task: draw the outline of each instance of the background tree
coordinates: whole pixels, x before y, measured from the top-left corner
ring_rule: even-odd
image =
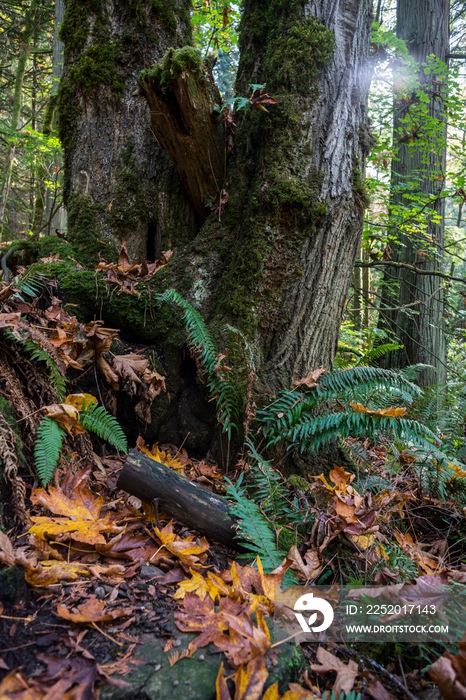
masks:
[[[396,32],[398,38],[403,39],[413,60],[411,70],[417,70],[417,75],[409,75],[406,66],[395,72],[394,128],[394,143],[397,148],[396,156],[392,161],[391,200],[391,227],[390,254],[391,262],[398,262],[416,268],[419,272],[400,266],[386,267],[384,274],[383,298],[379,309],[381,327],[390,330],[403,345],[402,349],[391,352],[384,357],[385,366],[399,368],[418,363],[428,364],[434,368],[424,370],[420,377],[421,385],[442,384],[446,378],[446,347],[444,329],[444,280],[428,272],[443,272],[444,248],[446,156],[445,64],[449,48],[449,3],[442,0],[398,0]]]

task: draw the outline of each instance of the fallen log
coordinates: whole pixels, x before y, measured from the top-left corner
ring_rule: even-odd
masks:
[[[187,526],[214,540],[240,551],[243,549],[234,538],[236,534],[235,521],[229,514],[226,500],[184,477],[173,470],[135,450],[130,450],[117,482],[117,487],[151,505],[155,500],[159,512],[164,512]]]

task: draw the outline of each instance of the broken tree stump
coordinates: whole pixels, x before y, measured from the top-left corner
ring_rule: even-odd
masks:
[[[188,46],[178,49],[169,49],[160,64],[156,64],[152,69],[143,71],[139,76],[139,85],[147,100],[150,110],[153,133],[162,148],[168,153],[193,204],[198,218],[201,223],[207,218],[215,199],[221,192],[225,166],[225,137],[221,116],[222,100],[213,78],[211,68],[204,62],[198,50]]]
[[[237,550],[242,550],[240,544],[234,539],[236,534],[235,521],[229,514],[226,500],[195,483],[171,469],[136,450],[130,450],[117,483],[117,487],[149,504],[158,499],[158,509],[191,528],[210,538]]]

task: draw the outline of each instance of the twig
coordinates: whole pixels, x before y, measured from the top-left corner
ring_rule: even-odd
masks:
[[[123,643],[116,640],[108,634],[101,629],[100,629],[96,623],[92,621],[91,624],[97,631],[114,643],[121,647],[124,646]]]

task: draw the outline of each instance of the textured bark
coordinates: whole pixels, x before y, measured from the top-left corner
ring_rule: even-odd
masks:
[[[267,83],[267,90],[281,101],[266,114],[253,109],[240,121],[235,142],[236,154],[229,168],[225,187],[231,197],[221,226],[208,220],[196,239],[192,268],[198,269],[191,286],[197,291],[194,297],[211,321],[228,320],[243,328],[256,343],[264,391],[275,392],[320,364],[330,367],[336,350],[341,317],[351,279],[353,263],[360,238],[365,197],[363,178],[363,163],[370,140],[366,122],[368,79],[366,64],[371,16],[369,2],[307,2],[303,11],[301,3],[245,1],[240,40],[241,56],[237,85],[238,94],[247,94],[247,83]],[[220,233],[224,244],[213,246]]]
[[[183,50],[176,52],[172,49],[165,58],[163,66],[157,66],[155,71],[149,71],[141,78],[140,83],[149,105],[153,130],[158,142],[171,157],[183,185],[193,205],[200,223],[206,220],[217,193],[221,192],[225,168],[225,143],[220,110],[221,98],[208,65],[200,65],[199,54],[191,49],[184,50],[186,57],[182,58]],[[173,55],[181,58],[182,64],[176,68],[172,60]],[[190,59],[190,54],[194,54],[194,59]]]
[[[389,268],[383,276],[394,292],[386,294],[381,303],[381,325],[396,334],[404,346],[403,350],[391,353],[383,360],[386,367],[399,368],[418,363],[433,365],[433,369],[424,371],[419,378],[421,385],[425,386],[444,382],[446,377],[446,351],[443,320],[444,298],[442,282],[437,276],[419,275],[406,269]],[[441,218],[441,224],[430,222],[426,232],[416,237],[401,235],[399,245],[391,245],[394,250],[393,260],[412,264],[424,271],[442,271],[444,236],[444,199],[439,197],[444,186],[446,151],[430,152],[428,165],[422,162],[426,150],[418,149],[413,150],[401,142],[397,158],[392,165],[392,200],[394,204],[406,204],[403,195],[398,189],[408,181],[417,182],[420,192],[437,197],[432,208]],[[425,75],[421,64],[432,54],[445,62],[448,51],[449,31],[449,3],[442,0],[398,0],[397,11],[397,35],[406,41],[411,56],[420,64],[419,81],[423,90],[430,97],[429,110],[430,116],[440,121],[444,120],[443,109],[435,74]],[[399,100],[395,102],[394,121],[394,135],[398,136],[401,121],[409,107],[408,103]],[[407,308],[383,312],[383,307],[395,308],[410,304]]]
[[[236,93],[250,96],[249,83],[267,84],[267,91],[280,101],[265,112],[253,108],[235,115],[237,126],[233,152],[227,163],[223,186],[230,198],[223,214],[211,214],[200,228],[194,221],[195,211],[171,163],[150,132],[150,109],[165,109],[160,92],[143,82],[148,99],[133,97],[138,67],[151,69],[151,62],[160,62],[171,37],[162,30],[153,46],[147,39],[148,24],[138,33],[143,47],[135,56],[127,52],[123,94],[116,99],[110,86],[73,87],[79,106],[72,133],[74,142],[66,144],[71,241],[80,242],[73,230],[81,210],[73,207],[73,201],[98,203],[99,239],[117,241],[120,231],[111,225],[108,208],[116,208],[117,167],[120,151],[133,138],[136,173],[148,212],[126,233],[131,257],[145,257],[146,216],[156,216],[160,241],[176,244],[176,253],[151,284],[151,292],[174,287],[202,313],[217,340],[221,340],[220,329],[229,322],[244,332],[254,351],[258,370],[257,393],[270,396],[319,365],[331,366],[336,349],[340,324],[361,233],[366,194],[364,183],[364,160],[371,143],[366,111],[369,77],[367,66],[371,20],[370,0],[245,0],[240,31],[240,59]],[[168,375],[182,375],[185,389],[173,380],[167,418],[153,412],[161,431],[174,414],[173,402],[182,406],[195,375],[195,367],[181,371],[173,349],[181,335],[174,328],[175,314],[156,311],[148,324],[133,320],[137,300],[115,296],[101,298],[103,318],[129,334],[162,346]],[[178,117],[171,102],[167,129],[155,118],[158,140],[170,153],[175,137],[179,140],[171,155],[178,164],[184,136],[174,132]],[[112,36],[121,35],[128,16],[118,2],[105,3],[105,17],[111,17]],[[69,82],[85,48],[73,54],[65,39],[65,77],[61,103],[64,107]],[[88,307],[95,309],[95,280],[86,292],[76,281],[74,300],[82,304],[86,294],[93,297]],[[184,181],[192,201],[200,202],[206,193],[194,194]],[[182,27],[178,33],[178,47],[187,33]],[[206,171],[205,146],[199,167]],[[203,112],[206,116],[212,103],[212,92]],[[174,443],[186,438],[186,433],[171,437]],[[188,450],[195,431],[190,431]]]
[[[126,237],[129,254],[136,259],[155,258],[161,247],[168,248],[173,244],[172,233],[189,235],[194,228],[194,212],[176,177],[168,157],[158,144],[151,129],[150,116],[145,99],[138,88],[138,74],[160,60],[169,46],[185,44],[190,35],[189,0],[171,0],[157,4],[164,8],[159,12],[150,0],[65,0],[65,15],[61,33],[65,46],[64,74],[60,86],[60,135],[65,149],[65,175],[64,196],[68,211],[69,238],[83,261],[92,264],[100,251],[105,258],[114,257],[122,239]]]

